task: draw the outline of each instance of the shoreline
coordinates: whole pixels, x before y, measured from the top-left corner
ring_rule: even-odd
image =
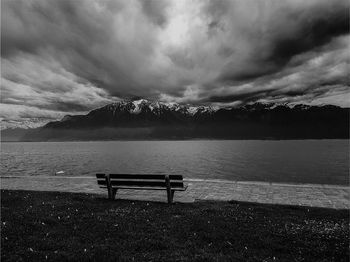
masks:
[[[186,179],[185,182],[188,187],[186,191],[182,192],[176,192],[174,198],[175,202],[189,203],[204,200],[239,201],[243,201],[255,203],[261,203],[287,205],[317,207],[322,207],[338,209],[350,209],[350,187],[343,186],[325,185],[284,184],[259,182],[235,181]],[[28,177],[6,178],[1,179],[1,189],[18,190],[46,191],[61,192],[92,193],[107,196],[106,190],[100,189],[97,184],[95,177],[72,177],[54,176],[50,177],[36,176],[26,176]],[[166,191],[130,190],[118,190],[117,198],[128,200],[142,200],[160,202],[166,202]]]
[[[201,182],[224,183],[237,184],[266,185],[289,186],[294,187],[292,186],[305,187],[312,187],[331,188],[336,187],[334,188],[350,189],[350,184],[327,184],[313,183],[291,182],[274,182],[262,181],[254,180],[256,181],[246,180],[236,180],[214,179],[188,178],[184,178],[184,182]],[[25,179],[33,178],[52,179],[56,179],[54,178],[61,179],[61,178],[68,179],[96,179],[96,177],[92,175],[93,176],[77,176],[47,175],[48,176],[43,175],[39,175],[27,176],[29,175],[21,176],[17,175],[9,176],[4,176],[0,175],[0,179],[24,178]]]
[[[231,139],[225,138],[219,139],[221,138],[192,138],[184,139],[186,138],[173,139],[169,138],[165,139],[157,139],[159,138],[151,139],[147,138],[143,139],[127,139],[95,140],[58,140],[36,141],[24,140],[22,141],[1,141],[1,143],[24,143],[22,142],[31,143],[43,143],[50,142],[48,143],[67,142],[134,142],[141,141],[145,142],[150,141],[150,142],[157,141],[187,141],[185,142],[192,141],[302,141],[306,140],[310,141],[327,140],[350,140],[349,136],[348,138],[282,138],[249,138],[245,139],[243,138]]]

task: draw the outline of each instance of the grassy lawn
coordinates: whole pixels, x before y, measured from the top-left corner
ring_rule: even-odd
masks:
[[[256,204],[240,202],[214,202],[178,203],[171,205],[160,203],[121,200],[109,201],[102,196],[94,195],[50,192],[16,191],[1,190],[1,261],[8,261],[134,261],[349,261],[349,210],[339,210]]]

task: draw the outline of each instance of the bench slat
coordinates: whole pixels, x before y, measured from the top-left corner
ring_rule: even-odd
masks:
[[[144,183],[151,182],[165,182],[165,180],[163,179],[110,179],[110,181],[121,182],[127,181],[138,182],[146,182]],[[184,181],[182,180],[171,180],[171,182],[176,182],[181,183]]]
[[[105,174],[99,173],[97,173],[96,176],[98,178],[105,178]]]
[[[110,178],[113,179],[154,179],[165,180],[165,175],[163,174],[110,174]],[[170,180],[183,180],[183,176],[181,175],[169,175]],[[99,173],[95,175],[97,179],[104,179],[106,175],[106,174]]]
[[[153,187],[151,186],[158,187],[162,187],[166,188],[166,183],[162,181],[155,182],[155,181],[115,181],[115,180],[110,182],[113,187],[116,186],[127,186],[146,187],[144,186]],[[171,187],[183,187],[183,183],[181,182],[170,182]]]
[[[172,180],[183,180],[183,176],[181,175],[169,175],[169,179]]]
[[[163,174],[110,174],[110,178],[113,179],[154,179],[165,180],[165,175]],[[181,175],[169,175],[170,180],[183,180],[183,176]]]
[[[166,190],[166,188],[162,187],[142,187],[126,186],[116,186],[118,187],[114,187],[112,188],[123,189],[130,189],[147,190]],[[181,188],[173,188],[170,190],[179,191],[185,191],[187,187],[188,186]]]
[[[120,186],[128,186],[147,187],[145,186],[152,187],[150,186],[166,188],[166,183],[162,181],[135,181],[125,180],[123,181],[115,180],[110,182],[113,187]],[[171,181],[170,184],[171,188],[183,188],[184,186],[183,182],[175,182]],[[106,186],[107,185],[106,180],[97,180],[98,185]]]
[[[165,175],[161,175],[157,174],[153,175],[154,174],[110,174],[110,179],[113,180],[156,180],[165,181]],[[178,182],[183,181],[183,176],[181,175],[169,175],[169,179],[172,181],[174,181]],[[96,174],[97,179],[100,180],[104,180],[106,176],[107,175],[100,173],[102,174]]]
[[[136,181],[152,182],[163,182],[166,180],[162,179],[120,179],[113,178],[109,180],[114,181],[134,181],[138,182]],[[98,178],[97,181],[106,181],[106,178],[104,177],[102,178]],[[171,180],[171,182],[181,182],[182,184],[183,180]]]
[[[110,174],[110,178],[113,179],[152,179],[165,180],[165,175],[161,174]]]

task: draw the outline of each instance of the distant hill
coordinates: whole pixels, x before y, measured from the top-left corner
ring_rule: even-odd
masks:
[[[59,121],[50,122],[43,127],[24,131],[19,140],[25,141],[51,141],[74,140],[108,140],[139,139],[312,139],[335,138],[349,138],[349,108],[342,108],[330,105],[320,106],[298,105],[287,105],[255,103],[236,108],[221,108],[217,107],[181,105],[174,103],[166,103],[143,100],[133,101],[123,101],[115,103],[93,110],[85,115],[68,115]],[[5,130],[2,135],[8,137],[11,131]]]
[[[1,130],[1,141],[7,142],[9,141],[13,142],[17,141],[21,141],[25,135],[26,135],[29,130],[30,129],[16,128],[8,128],[10,129]]]

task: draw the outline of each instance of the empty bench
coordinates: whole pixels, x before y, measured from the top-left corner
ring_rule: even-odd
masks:
[[[167,190],[167,195],[168,203],[172,203],[175,190],[176,191],[184,191],[188,188],[184,184],[182,175],[175,175],[153,174],[96,174],[98,184],[100,188],[106,188],[108,192],[108,199],[114,199],[118,189],[124,189],[147,190]]]

